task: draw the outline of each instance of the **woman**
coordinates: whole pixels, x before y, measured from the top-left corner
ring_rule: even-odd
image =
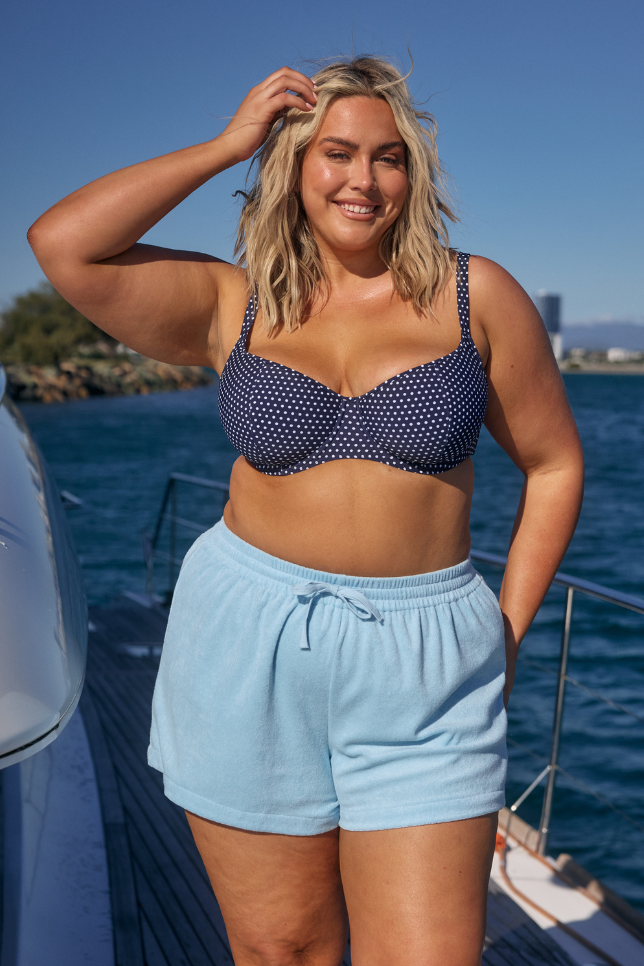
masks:
[[[252,89],[220,138],[112,173],[70,195],[39,218],[28,234],[37,257],[55,288],[97,324],[136,350],[167,362],[212,366],[220,375],[220,410],[226,432],[242,454],[234,465],[224,519],[189,550],[177,585],[155,696],[150,763],[164,772],[166,794],[184,807],[222,910],[236,964],[340,964],[350,921],[353,966],[473,966],[481,961],[488,880],[505,775],[505,708],[513,682],[517,651],[571,539],[582,498],[582,459],[579,441],[546,332],[529,298],[502,267],[450,251],[442,216],[453,217],[441,190],[432,121],[413,107],[403,77],[385,61],[368,57],[324,67],[313,79],[285,67]],[[239,244],[246,270],[208,256],[136,244],[142,234],[204,182],[260,150],[259,174],[242,210]],[[499,604],[468,560],[473,454],[482,421],[526,476]]]

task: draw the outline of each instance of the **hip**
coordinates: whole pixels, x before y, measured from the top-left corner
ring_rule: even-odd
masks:
[[[274,662],[277,649],[289,651],[292,639],[296,650],[310,650],[314,640],[325,665],[345,668],[350,675],[362,667],[367,678],[372,677],[374,660],[386,676],[405,666],[409,672],[414,664],[418,676],[425,674],[428,656],[434,685],[439,668],[455,679],[464,680],[491,661],[494,675],[504,668],[504,622],[495,596],[468,558],[451,567],[414,575],[371,577],[322,571],[277,558],[238,538],[223,520],[196,540],[185,557],[173,599],[169,622],[170,638],[178,635],[184,642],[181,647],[182,660],[197,649],[210,660],[223,650],[227,664],[248,649],[248,660]]]

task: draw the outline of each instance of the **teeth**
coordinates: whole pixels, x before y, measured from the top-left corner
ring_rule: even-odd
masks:
[[[372,213],[377,206],[363,206],[353,205],[345,203],[339,203],[339,207],[343,208],[345,210],[351,211],[357,213]]]

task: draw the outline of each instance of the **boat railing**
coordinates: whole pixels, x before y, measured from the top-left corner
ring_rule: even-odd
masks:
[[[584,595],[644,615],[644,600],[565,573],[557,572],[551,583],[565,589],[565,603],[562,618],[558,670],[554,670],[540,663],[520,656],[520,661],[541,672],[556,676],[556,691],[550,740],[550,752],[541,771],[509,808],[512,815],[546,778],[539,828],[538,853],[546,855],[557,774],[563,775],[584,792],[592,796],[644,833],[644,825],[622,810],[606,797],[564,769],[559,763],[565,697],[567,684],[577,688],[616,711],[644,723],[644,714],[637,714],[605,695],[588,687],[568,674],[574,601],[576,595]],[[177,550],[178,528],[193,534],[203,533],[221,516],[228,497],[228,484],[175,472],[170,474],[152,534],[143,531],[143,544],[147,573],[147,591],[151,596],[154,591],[155,561],[164,561],[168,566],[168,582],[166,591],[160,599],[169,605],[182,559]],[[178,514],[178,486],[182,483],[215,491],[220,498],[221,507],[208,512],[209,522],[205,525],[188,519]],[[502,569],[506,567],[507,557],[473,549],[470,554],[473,561]],[[533,750],[509,738],[508,743],[536,759],[541,758]],[[169,525],[169,550],[162,550],[160,544],[165,523]]]
[[[154,591],[154,568],[156,560],[165,561],[168,566],[168,584],[162,599],[167,604],[171,602],[175,581],[182,563],[182,557],[178,556],[177,547],[177,527],[197,535],[206,531],[217,519],[217,508],[209,524],[205,525],[189,520],[177,514],[178,498],[178,484],[182,483],[214,491],[221,496],[221,517],[224,506],[228,499],[229,491],[228,485],[221,482],[173,471],[169,476],[152,534],[146,530],[142,530],[143,552],[147,571],[146,584],[146,592],[151,595]],[[163,527],[167,520],[169,524],[169,551],[161,550],[160,543]]]
[[[547,778],[540,818],[538,852],[544,856],[546,852],[551,821],[555,783],[558,773],[564,775],[586,793],[591,795],[644,833],[644,826],[616,806],[608,799],[562,768],[559,762],[559,757],[566,685],[570,684],[609,706],[618,712],[644,723],[644,715],[639,715],[599,692],[588,687],[568,674],[572,624],[573,606],[575,594],[582,594],[623,608],[644,615],[644,600],[558,571],[551,583],[566,589],[565,603],[562,624],[558,671],[554,671],[541,663],[519,656],[520,661],[542,672],[556,675],[557,682],[549,758],[545,766],[509,809],[513,814],[535,789]],[[472,560],[503,569],[507,562],[507,557],[476,550],[472,550],[470,555]],[[536,758],[534,751],[509,738],[509,743]]]

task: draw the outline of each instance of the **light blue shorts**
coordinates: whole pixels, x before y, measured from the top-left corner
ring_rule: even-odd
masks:
[[[441,571],[399,578],[363,578],[313,571],[273,557],[240,540],[221,521],[197,540],[186,555],[175,591],[154,695],[149,764],[163,772],[166,796],[185,809],[212,821],[248,830],[310,836],[339,826],[348,830],[375,830],[459,820],[494,812],[504,805],[506,717],[502,701],[505,661],[503,623],[496,597],[469,561]]]

